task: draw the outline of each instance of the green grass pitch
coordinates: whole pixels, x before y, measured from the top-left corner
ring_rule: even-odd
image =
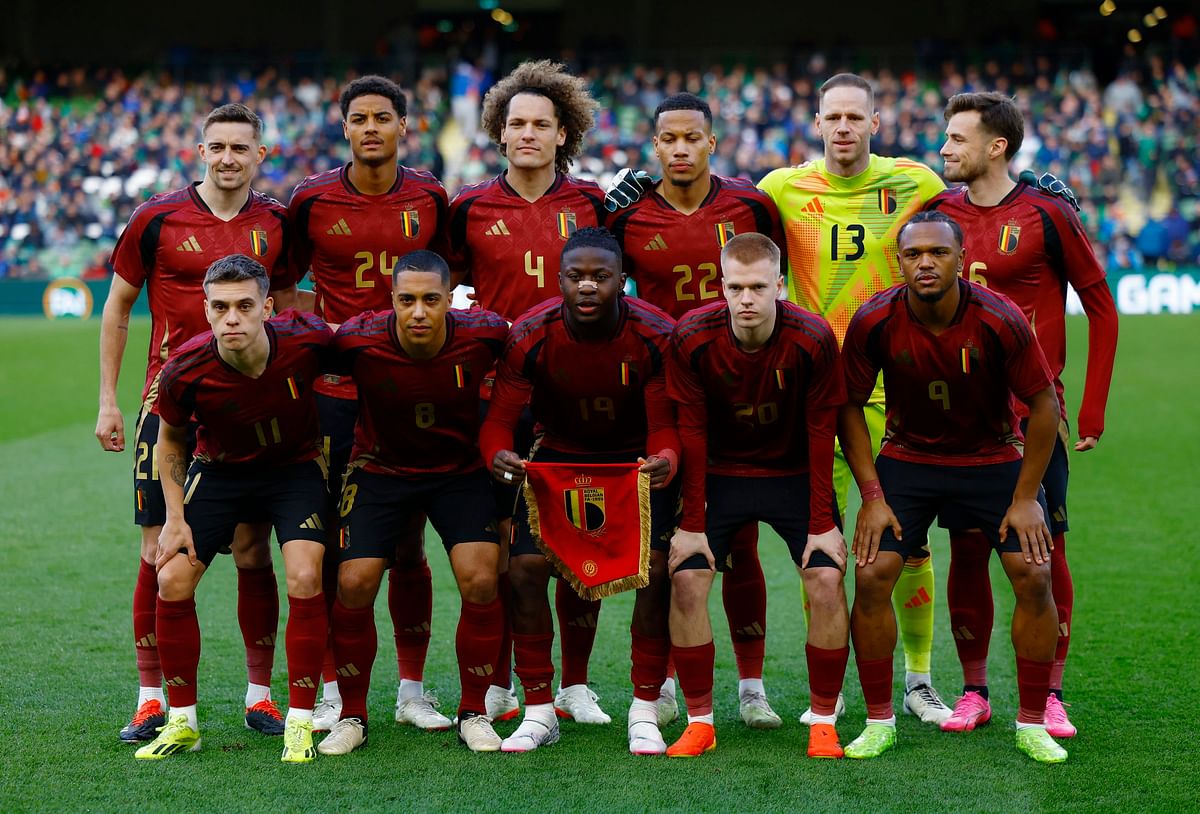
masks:
[[[234,612],[234,568],[220,559],[198,593],[204,647],[200,673],[202,752],[140,765],[115,735],[134,708],[136,678],[129,632],[129,606],[138,553],[129,497],[131,454],[104,454],[94,440],[98,321],[78,323],[22,319],[0,320],[0,567],[5,591],[0,643],[0,811],[304,811],[308,810],[619,811],[1186,811],[1200,808],[1196,729],[1200,572],[1194,518],[1199,501],[1195,406],[1200,403],[1200,317],[1125,317],[1106,435],[1096,451],[1073,457],[1070,551],[1077,595],[1074,637],[1065,686],[1079,730],[1066,766],[1039,767],[1016,752],[1012,744],[1016,697],[1003,575],[994,564],[998,619],[991,662],[995,723],[971,735],[946,735],[900,716],[898,749],[875,762],[818,762],[805,759],[806,729],[795,720],[807,703],[797,579],[780,542],[767,532],[760,547],[770,587],[766,685],[786,725],[776,732],[750,732],[736,718],[736,675],[718,600],[712,602],[718,649],[716,710],[720,749],[693,761],[635,758],[626,753],[624,717],[628,702],[629,595],[604,602],[591,679],[614,723],[606,728],[564,724],[562,743],[529,756],[470,755],[450,733],[429,735],[392,725],[396,670],[385,606],[379,602],[380,654],[371,695],[372,743],[361,753],[297,768],[279,764],[280,743],[242,727],[243,652]],[[449,707],[457,698],[452,639],[458,605],[445,556],[433,538],[428,548],[436,585],[434,629],[426,682]],[[949,698],[961,682],[940,596],[933,669],[936,684]],[[122,381],[122,403],[132,424],[149,326],[134,322]],[[1073,415],[1081,388],[1087,323],[1072,318],[1068,393]],[[860,731],[864,708],[852,660],[845,688],[849,709],[839,728],[845,743]],[[941,591],[949,557],[944,535],[937,535],[933,552]],[[287,700],[281,635],[274,685],[276,699]]]

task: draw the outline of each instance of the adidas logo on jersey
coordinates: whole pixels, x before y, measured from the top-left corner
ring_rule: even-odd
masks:
[[[467,670],[470,673],[479,677],[486,677],[492,675],[494,670],[491,664],[486,664],[481,666],[468,667]]]
[[[923,586],[922,586],[917,593],[904,603],[904,608],[913,609],[932,602],[931,598]]]
[[[511,235],[503,220],[501,219],[494,223],[491,227],[486,230],[485,234],[492,236],[504,236]]]
[[[344,219],[341,219],[326,231],[326,234],[331,235],[335,235],[348,236],[352,234],[350,228],[346,223]]]
[[[660,233],[656,233],[653,239],[644,246],[644,250],[648,251],[665,250],[668,248],[666,243]]]
[[[351,677],[359,675],[361,673],[352,662],[335,670],[337,674],[343,677]]]
[[[196,237],[192,235],[176,247],[176,251],[201,253],[202,249]]]
[[[310,677],[304,676],[292,682],[291,685],[296,687],[310,689],[315,689],[316,685]]]

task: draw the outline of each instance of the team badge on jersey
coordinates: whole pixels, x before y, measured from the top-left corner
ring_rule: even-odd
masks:
[[[970,374],[973,368],[978,366],[980,358],[980,354],[979,349],[969,342],[968,344],[961,348],[961,356],[962,372],[965,374]]]
[[[557,226],[560,237],[565,240],[569,238],[576,231],[577,227],[576,216],[574,212],[563,210],[558,213],[557,218]]]
[[[290,396],[294,400],[298,400],[300,396],[300,389],[297,384],[295,377],[288,377],[286,382]]]
[[[418,236],[420,229],[419,213],[415,210],[406,210],[402,213],[401,224],[404,235],[407,239],[413,239]]]
[[[267,254],[268,248],[268,236],[265,230],[256,228],[251,230],[250,235],[250,240],[252,252],[256,257],[263,257]]]
[[[880,212],[884,214],[894,214],[897,206],[895,190],[888,188],[882,188],[878,190],[878,204]]]
[[[470,365],[460,363],[454,365],[454,376],[457,389],[464,389],[470,381]]]
[[[718,242],[720,247],[723,249],[727,242],[736,235],[735,226],[733,222],[722,222],[715,225]]]
[[[625,360],[620,363],[620,381],[623,386],[629,386],[637,375],[637,365],[630,360]]]
[[[591,478],[587,476],[576,477],[576,483],[581,485],[577,488],[564,490],[565,511],[567,519],[579,530],[587,532],[596,532],[602,529],[605,523],[605,489],[586,485],[591,483]]]
[[[775,381],[778,390],[783,391],[788,390],[789,381],[792,377],[792,371],[784,369],[775,369],[774,373]]]
[[[1015,253],[1017,249],[1021,231],[1021,227],[1014,221],[1010,221],[1001,228],[999,236],[998,245],[999,250],[1002,254],[1011,255]]]

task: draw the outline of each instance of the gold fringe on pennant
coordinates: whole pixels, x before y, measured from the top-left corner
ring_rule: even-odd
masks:
[[[534,490],[527,477],[522,487],[527,506],[527,518],[533,540],[538,547],[582,599],[596,601],[625,591],[643,588],[649,586],[649,572],[651,521],[650,494],[649,490],[650,478],[647,473],[638,472],[639,543],[639,573],[592,586],[585,585],[575,574],[545,542],[542,536],[540,522],[540,512]]]

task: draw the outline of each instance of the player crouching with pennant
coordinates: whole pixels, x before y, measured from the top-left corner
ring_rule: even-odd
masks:
[[[538,463],[570,464],[572,474],[535,488],[538,524],[544,548],[563,569],[571,571],[570,583],[593,597],[639,585],[631,628],[634,698],[627,721],[632,754],[661,754],[667,749],[657,724],[657,699],[667,671],[668,654],[666,553],[674,518],[676,490],[667,487],[675,472],[679,446],[672,405],[666,394],[665,365],[673,323],[666,313],[638,299],[623,295],[622,253],[619,244],[605,228],[580,228],[564,243],[558,284],[563,295],[529,310],[513,325],[498,370],[497,382],[479,444],[495,478],[503,482],[521,481],[527,474],[526,462],[513,451],[513,430],[523,406],[530,400],[533,417],[544,433],[533,455]],[[524,497],[514,516],[516,526],[509,567],[513,590],[513,635],[516,671],[526,692],[526,713],[522,724],[502,744],[503,751],[527,752],[559,740],[559,729],[553,704],[552,622],[547,592],[552,566],[535,541]],[[642,553],[646,532],[643,521],[613,528],[619,510],[640,505],[632,469],[648,482],[650,513],[648,575]],[[614,495],[615,482],[591,464],[632,464],[620,481],[628,491]],[[570,535],[555,534],[549,517],[559,513]],[[591,544],[587,552],[578,548],[581,538]],[[620,559],[627,567],[608,574]]]
[[[847,554],[833,497],[831,478],[836,418],[846,393],[836,340],[825,319],[780,299],[784,290],[779,248],[766,236],[749,232],[732,238],[720,253],[725,301],[688,312],[676,326],[668,375],[671,397],[677,402],[683,455],[683,518],[670,546],[672,656],[688,707],[688,727],[666,753],[672,757],[695,757],[716,747],[713,713],[714,645],[707,600],[716,571],[728,569],[730,538],[748,522],[766,522],[785,540],[812,607],[806,648],[812,715],[808,756],[833,759],[843,756],[835,728],[835,707],[847,666],[849,621],[843,583]]]

